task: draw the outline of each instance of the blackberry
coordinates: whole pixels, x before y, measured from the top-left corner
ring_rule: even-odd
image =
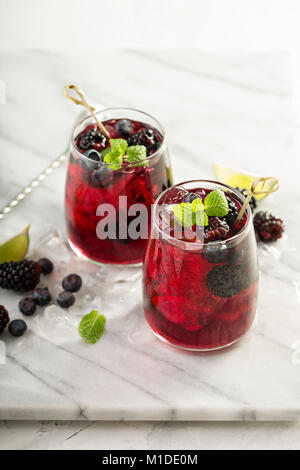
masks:
[[[223,239],[227,234],[229,230],[229,227],[225,220],[221,220],[220,218],[216,217],[209,217],[209,224],[206,228],[205,226],[204,235],[204,241],[209,242]]]
[[[255,197],[254,196],[250,199],[249,204],[250,205],[252,212],[253,212],[257,206],[257,202]],[[240,191],[246,198],[247,194],[245,194],[246,189],[244,188],[236,187],[235,189],[239,191]]]
[[[133,130],[133,125],[131,121],[126,119],[121,119],[123,120],[118,121],[115,126],[117,131],[118,131],[120,135],[126,139],[127,138],[132,134]]]
[[[93,128],[83,133],[80,137],[78,141],[78,147],[82,150],[87,150],[92,149],[96,147],[98,151],[99,150],[104,149],[106,145],[107,140],[105,136],[98,130],[100,129],[95,129]]]
[[[74,273],[73,273],[64,277],[63,281],[62,282],[62,286],[65,291],[71,292],[75,292],[79,291],[82,285],[82,280],[80,276]]]
[[[0,334],[3,333],[3,332],[5,329],[10,320],[9,317],[8,313],[4,306],[0,305]]]
[[[39,264],[33,261],[27,260],[23,260],[18,262],[12,262],[4,263],[0,265],[0,287],[7,289],[11,289],[17,291],[23,292],[33,290],[39,282],[40,278],[41,268]]]
[[[227,215],[226,214],[225,219],[227,223],[230,227],[233,226],[234,223],[238,215],[238,210],[234,202],[231,200],[227,198],[228,202],[229,211]]]
[[[32,297],[25,297],[19,301],[19,309],[22,314],[28,316],[30,316],[34,314],[36,310],[36,303],[34,298]]]
[[[238,265],[232,265],[214,266],[211,271],[207,274],[206,279],[206,284],[209,290],[215,295],[220,297],[227,298],[231,297],[237,294],[243,289],[247,289],[253,281],[253,276],[251,276],[250,269],[251,268],[247,269],[246,264],[242,264]]]
[[[128,138],[128,146],[139,145],[143,145],[146,147],[147,151],[154,151],[158,149],[160,144],[153,130],[149,128],[143,128],[145,129],[140,129],[139,131],[132,135]]]
[[[12,336],[19,337],[23,335],[27,329],[27,326],[23,319],[17,319],[15,320],[14,320],[10,323],[8,328],[9,332]]]
[[[75,302],[75,298],[73,294],[70,292],[63,292],[58,295],[57,300],[58,305],[62,308],[67,308],[71,307],[74,303]]]
[[[275,217],[266,211],[259,211],[255,216],[253,221],[256,234],[259,240],[267,243],[275,241],[281,238],[283,231],[284,233],[284,228],[282,219]]]
[[[209,263],[214,264],[224,263],[227,259],[229,255],[227,247],[223,244],[219,247],[207,245],[204,247],[202,255]]]
[[[51,295],[47,287],[43,287],[45,288],[37,288],[34,292],[34,299],[37,305],[42,306],[44,306],[50,303],[52,299]]]
[[[51,273],[53,271],[53,267],[54,267],[52,262],[47,258],[41,258],[40,260],[39,258],[38,264],[40,265],[42,272],[42,273],[46,275]]]

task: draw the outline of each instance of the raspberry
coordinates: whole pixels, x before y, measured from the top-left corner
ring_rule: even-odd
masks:
[[[279,239],[284,231],[283,223],[282,219],[275,217],[266,211],[259,211],[255,216],[253,221],[256,234],[260,240],[267,243],[275,241]]]
[[[9,317],[8,313],[4,306],[0,305],[0,334],[4,331],[6,327],[10,320]]]
[[[41,268],[39,264],[33,261],[27,260],[23,260],[18,262],[12,262],[4,263],[0,265],[0,287],[7,289],[11,289],[17,291],[23,292],[33,290],[39,282],[40,278]]]
[[[207,242],[209,242],[223,239],[227,234],[229,230],[229,227],[225,220],[221,220],[220,218],[216,217],[209,217],[209,224],[206,228],[205,226],[204,239]]]

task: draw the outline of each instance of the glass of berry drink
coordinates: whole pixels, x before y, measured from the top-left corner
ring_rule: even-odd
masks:
[[[96,113],[99,120],[105,127],[109,134],[111,139],[126,139],[128,146],[142,145],[146,147],[146,156],[144,161],[140,161],[136,164],[127,162],[125,157],[119,169],[113,169],[104,162],[104,154],[110,150],[110,140],[100,131],[92,117],[85,118],[75,129],[72,138],[65,193],[65,208],[68,238],[70,244],[75,252],[95,262],[118,264],[136,264],[142,261],[151,219],[151,207],[158,195],[172,184],[171,173],[164,129],[158,121],[149,115],[137,110],[126,108],[109,108]],[[142,204],[147,210],[147,223],[140,230],[141,236],[133,238],[129,236],[128,227],[134,218],[130,213],[130,207],[135,204]],[[108,219],[107,225],[111,224],[115,225],[114,233],[109,232],[107,238],[99,238],[97,231],[97,226],[104,216]],[[115,209],[115,216],[110,220],[106,213],[99,216],[99,206],[109,205]]]
[[[245,199],[242,193],[230,187],[213,181],[200,180],[188,182],[173,186],[160,195],[153,208],[152,229],[145,255],[143,270],[143,288],[145,317],[154,334],[167,343],[190,350],[204,351],[222,348],[236,342],[251,326],[256,311],[258,283],[258,273],[256,243],[253,227],[251,209],[248,207],[239,223],[234,223]],[[224,217],[208,216],[206,226],[193,225],[188,228],[181,227],[171,209],[175,205],[187,202],[191,203],[194,199],[205,201],[206,196],[214,190],[220,190],[227,201],[228,214]]]

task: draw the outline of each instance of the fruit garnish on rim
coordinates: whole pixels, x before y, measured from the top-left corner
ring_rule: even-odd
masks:
[[[234,169],[215,163],[213,166],[214,172],[217,180],[232,187],[236,188],[244,192],[244,190],[250,190],[254,182],[255,182],[259,179],[259,175],[249,174],[242,170],[238,169]],[[272,189],[275,185],[275,181],[270,179],[264,187],[266,189]],[[260,200],[267,196],[268,192],[264,192],[262,193],[258,193],[254,196],[256,200]],[[257,187],[257,191],[262,189],[262,183],[259,183]]]

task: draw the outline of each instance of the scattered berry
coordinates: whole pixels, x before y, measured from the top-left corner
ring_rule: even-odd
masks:
[[[257,206],[257,202],[255,197],[254,196],[250,199],[249,204],[250,206],[253,213],[254,210]],[[239,191],[246,197],[245,191],[247,190],[244,188],[237,187],[234,189],[237,189]]]
[[[99,129],[92,128],[83,133],[78,140],[78,147],[82,150],[87,150],[95,148],[98,150],[102,150],[105,148],[106,144],[106,138],[99,130]]]
[[[257,236],[261,241],[266,242],[272,242],[277,240],[281,237],[284,230],[283,223],[282,219],[275,217],[269,213],[265,211],[260,211],[255,215],[254,220],[254,226]]]
[[[119,133],[120,134],[125,138],[127,138],[132,134],[133,130],[133,126],[131,121],[124,119],[117,122],[115,127]]]
[[[42,272],[42,273],[46,275],[51,273],[53,270],[53,264],[49,259],[45,258],[41,258],[38,262],[39,266],[40,265]]]
[[[227,234],[229,230],[229,227],[225,220],[221,220],[220,218],[216,217],[209,217],[208,222],[209,220],[209,224],[206,228],[205,226],[204,237],[205,241],[209,242],[223,239]]]
[[[0,334],[3,333],[3,332],[5,329],[10,320],[9,317],[8,313],[4,306],[0,305]]]
[[[4,263],[0,265],[0,287],[7,289],[11,289],[17,291],[23,292],[33,290],[36,286],[40,280],[41,268],[39,264],[33,261],[27,260],[23,260],[18,262],[14,262]]]
[[[62,282],[62,287],[63,287],[65,291],[71,292],[75,292],[79,291],[82,285],[82,280],[80,276],[76,274],[72,273],[64,277],[63,281]]]
[[[19,337],[23,335],[27,329],[27,326],[24,320],[20,319],[15,319],[17,320],[14,320],[10,323],[8,328],[9,332],[12,336]]]
[[[58,305],[62,308],[67,308],[71,307],[74,304],[75,300],[75,296],[70,292],[63,292],[58,295],[57,300]]]
[[[32,297],[25,297],[19,301],[19,309],[22,314],[28,316],[30,316],[34,314],[36,310],[36,302],[34,298]]]
[[[91,186],[96,187],[107,187],[112,182],[113,178],[113,171],[106,165],[104,164],[100,166],[100,167],[97,171],[93,171],[90,176],[90,182]]]
[[[52,299],[51,295],[47,287],[43,288],[37,288],[34,292],[34,297],[36,304],[40,306],[44,306],[50,303]]]

